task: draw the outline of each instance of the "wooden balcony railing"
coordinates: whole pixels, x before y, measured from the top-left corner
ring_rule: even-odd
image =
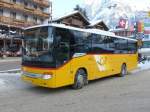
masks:
[[[38,10],[34,10],[34,14],[40,16],[40,17],[49,18],[50,16],[51,15],[45,12],[43,12],[37,9]]]
[[[46,0],[31,0],[34,2],[45,7],[49,7],[51,3],[50,1]]]
[[[21,20],[10,18],[11,17],[0,16],[0,23],[13,26],[18,27],[26,27],[36,25],[34,22],[28,22]]]
[[[35,15],[41,18],[47,18],[47,20],[50,16],[50,14],[37,9],[35,9],[31,7],[27,7],[22,4],[15,4],[8,1],[2,0],[0,0],[0,6],[6,8],[14,10],[14,9],[17,10],[21,11],[28,14]]]

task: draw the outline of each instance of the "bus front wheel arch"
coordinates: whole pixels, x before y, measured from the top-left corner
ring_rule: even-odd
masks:
[[[85,68],[81,68],[79,69],[78,69],[75,75],[74,82],[73,86],[72,84],[73,89],[79,89],[83,88],[83,86],[88,84],[87,72]]]

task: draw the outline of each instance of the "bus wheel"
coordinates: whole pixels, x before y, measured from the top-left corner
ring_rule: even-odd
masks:
[[[121,77],[125,77],[123,76],[127,75],[127,68],[126,64],[123,64],[121,68],[121,71],[119,75]]]
[[[85,70],[81,69],[79,69],[76,74],[73,86],[72,85],[73,89],[81,89],[84,85],[88,84],[87,78],[87,74],[86,74]]]

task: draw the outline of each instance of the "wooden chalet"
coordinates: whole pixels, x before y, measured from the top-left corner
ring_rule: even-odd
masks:
[[[109,29],[106,24],[102,21],[101,20],[95,21],[90,23],[88,19],[79,11],[74,11],[74,12],[67,14],[59,18],[52,21],[53,22],[67,25],[80,28],[93,28],[103,30],[108,31]]]
[[[78,11],[74,11],[74,12],[67,14],[55,20],[52,21],[54,22],[67,25],[80,28],[85,28],[89,25],[90,25],[89,21],[88,20],[82,13]]]

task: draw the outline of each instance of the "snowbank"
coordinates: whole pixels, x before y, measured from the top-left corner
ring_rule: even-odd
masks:
[[[0,79],[0,84],[1,88],[5,83],[4,80]]]
[[[20,73],[0,73],[0,91],[8,89],[12,89],[16,87],[17,85],[18,87],[17,83],[18,85],[20,81],[18,80],[20,77]]]
[[[138,66],[140,70],[146,70],[150,69],[150,61],[145,61],[144,63],[140,63]]]

